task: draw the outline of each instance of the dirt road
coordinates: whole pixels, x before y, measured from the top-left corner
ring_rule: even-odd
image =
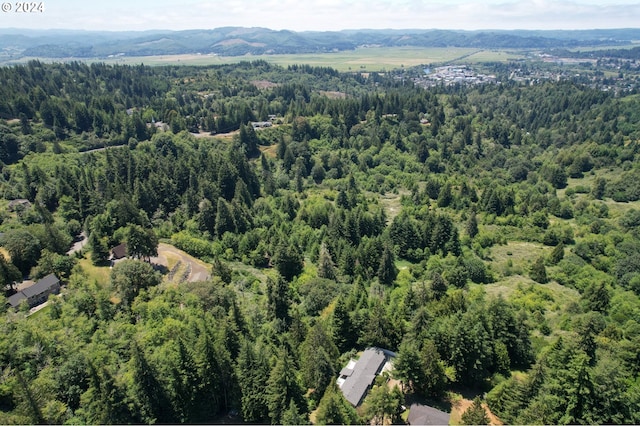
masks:
[[[205,281],[209,279],[211,275],[207,264],[202,261],[171,245],[164,243],[160,243],[158,247],[158,256],[151,258],[151,262],[169,268],[169,259],[175,260],[174,265],[178,265],[178,269],[187,274],[186,281],[190,282]]]

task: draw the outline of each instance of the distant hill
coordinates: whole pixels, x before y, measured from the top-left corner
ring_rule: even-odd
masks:
[[[198,53],[231,56],[250,54],[316,53],[349,50],[362,46],[396,47],[401,46],[434,47],[515,48],[565,48],[607,46],[627,44],[640,39],[640,29],[583,30],[577,31],[539,31],[517,30],[511,31],[497,30],[475,31],[431,30],[351,30],[327,32],[296,32],[284,30],[279,31],[262,28],[226,27],[209,30],[115,32],[100,32],[65,30],[42,30],[0,29],[0,58],[18,58],[26,56],[49,58],[105,58],[111,55],[144,56]]]

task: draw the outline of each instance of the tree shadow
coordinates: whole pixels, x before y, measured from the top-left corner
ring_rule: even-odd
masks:
[[[154,270],[159,272],[163,275],[167,274],[169,272],[168,268],[164,265],[159,264],[155,263],[150,263]]]
[[[447,413],[451,413],[453,405],[451,401],[446,397],[446,394],[443,394],[442,398],[438,398],[426,397],[415,393],[405,394],[405,405],[408,409],[412,404],[419,404],[429,406],[437,409]]]

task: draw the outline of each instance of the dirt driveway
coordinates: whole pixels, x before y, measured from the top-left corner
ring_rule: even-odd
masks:
[[[167,276],[169,281],[173,281],[178,280],[192,282],[204,281],[208,280],[211,276],[208,265],[204,262],[169,244],[164,243],[160,243],[158,247],[158,256],[151,258],[151,263],[163,266],[167,268],[169,272]]]

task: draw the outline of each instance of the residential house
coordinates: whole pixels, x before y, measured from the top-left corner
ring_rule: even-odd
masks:
[[[126,243],[122,243],[117,246],[113,247],[111,250],[111,254],[110,259],[112,262],[126,257],[127,255],[127,248]]]
[[[429,406],[416,403],[413,403],[410,407],[407,422],[410,425],[448,425],[449,423],[450,414]]]
[[[346,367],[341,370],[337,383],[345,397],[354,407],[359,406],[367,395],[375,380],[376,376],[380,374],[384,371],[389,371],[392,369],[391,360],[397,355],[390,351],[376,347],[372,347],[365,350],[358,360],[350,360]]]
[[[54,294],[58,294],[60,291],[60,281],[55,274],[49,274],[31,286],[24,289],[9,297],[7,301],[13,308],[18,308],[24,299],[26,300],[30,308],[42,304],[48,300],[49,295]]]

